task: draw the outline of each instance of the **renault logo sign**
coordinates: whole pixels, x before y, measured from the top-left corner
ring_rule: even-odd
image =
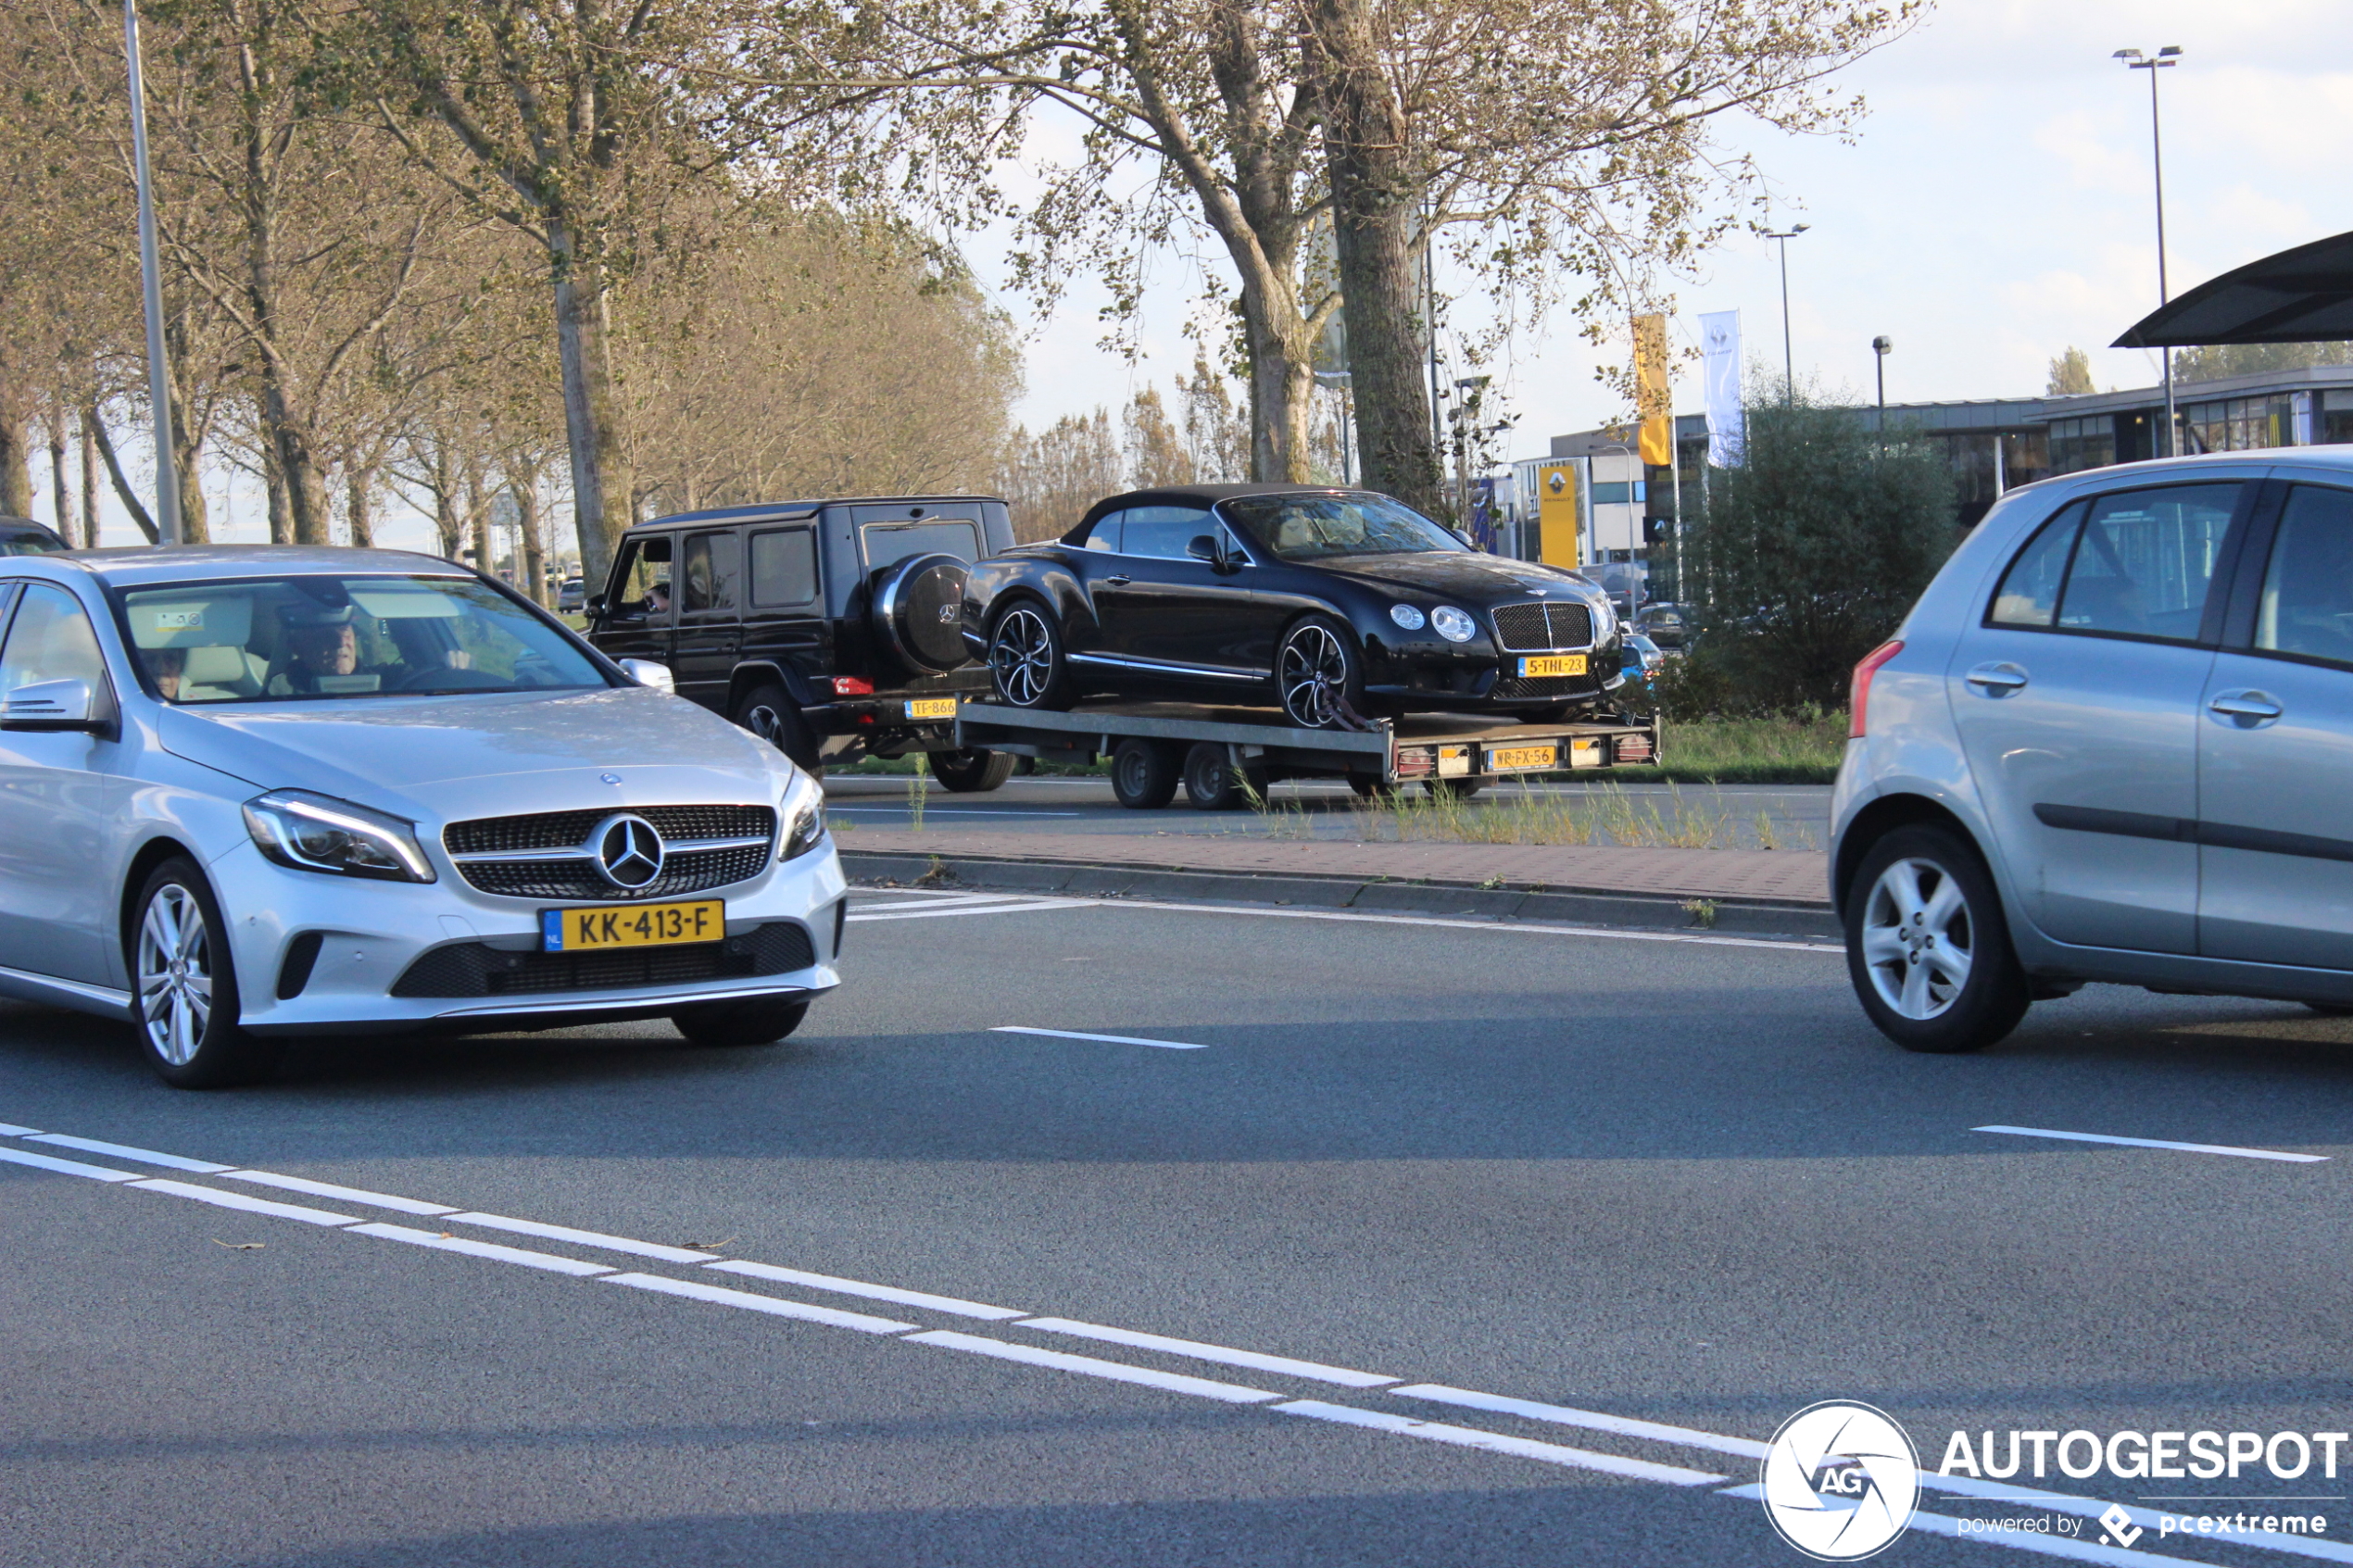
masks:
[[[1916,1451],[1901,1427],[1876,1408],[1852,1401],[1825,1401],[1802,1410],[1784,1423],[1767,1449],[1760,1478],[1763,1506],[1775,1530],[1796,1550],[1819,1561],[1848,1562],[1869,1557],[1888,1546],[1907,1528],[1918,1499],[1919,1470]]]
[[[642,817],[623,813],[608,818],[594,830],[587,847],[606,880],[617,888],[640,890],[653,883],[661,873],[666,849],[657,830]]]

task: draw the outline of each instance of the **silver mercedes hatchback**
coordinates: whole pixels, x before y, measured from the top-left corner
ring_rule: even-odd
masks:
[[[1851,977],[1866,1011],[1896,1042],[1921,1050],[1970,1050],[2004,1037],[2035,1000],[2065,996],[2087,982],[2130,983],[2160,992],[2260,997],[2301,1002],[2326,1012],[2353,1010],[2353,447],[2241,452],[2103,469],[2026,486],[1998,503],[1949,560],[1892,640],[1856,668],[1849,738],[1833,800],[1832,895],[1844,920]]]
[[[283,1037],[409,1031],[485,1032],[662,1016],[704,1044],[765,1044],[792,1031],[814,997],[833,987],[847,892],[815,782],[773,747],[698,708],[640,683],[516,594],[447,561],[395,552],[267,547],[194,547],[14,558],[0,581],[0,994],[131,1021],[156,1072],[180,1086],[213,1086],[251,1076]]]

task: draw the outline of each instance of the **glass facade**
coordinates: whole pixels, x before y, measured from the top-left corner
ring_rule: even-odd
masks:
[[[2316,439],[2326,444],[2353,443],[2353,391],[2329,391],[2321,395],[2320,432]]]
[[[2047,427],[2048,472],[2063,474],[2117,463],[2115,419],[2110,415],[2053,420]]]
[[[2183,447],[2189,453],[2271,448],[2295,445],[2294,401],[2285,393],[2181,405],[2180,410],[2183,425]]]

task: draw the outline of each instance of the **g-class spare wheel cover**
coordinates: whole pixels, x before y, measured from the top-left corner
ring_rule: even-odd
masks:
[[[917,671],[944,672],[966,664],[972,656],[961,634],[962,610],[968,572],[967,563],[945,552],[911,557],[886,569],[876,581],[872,600],[872,616],[878,639],[901,663]]]

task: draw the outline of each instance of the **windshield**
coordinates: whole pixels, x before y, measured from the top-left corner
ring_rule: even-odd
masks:
[[[0,532],[0,556],[11,556],[57,552],[65,547],[60,541],[46,533],[27,530]]]
[[[496,589],[470,578],[319,575],[197,582],[127,590],[122,596],[132,648],[151,690],[176,705],[359,698],[384,696],[605,687],[609,684],[588,656],[565,635]]]
[[[1365,494],[1336,495],[1277,495],[1240,497],[1224,502],[1221,509],[1257,543],[1286,561],[1309,561],[1334,558],[1466,550],[1466,546],[1446,530],[1389,497]]]

